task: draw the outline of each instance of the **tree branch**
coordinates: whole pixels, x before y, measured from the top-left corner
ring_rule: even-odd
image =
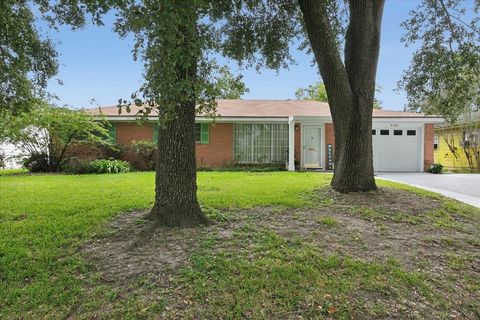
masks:
[[[380,34],[384,0],[358,0],[349,2],[350,12],[350,21],[347,30],[345,48],[345,64],[351,88],[355,96],[361,99],[365,99],[368,103],[360,105],[373,106],[373,101],[374,97],[376,72],[380,47]]]
[[[348,116],[351,106],[351,101],[352,95],[347,73],[345,67],[341,58],[339,49],[335,40],[336,36],[333,32],[329,16],[327,11],[328,1],[324,0],[298,0],[304,18],[304,22],[308,37],[323,80],[325,84],[331,110],[337,112],[332,112],[332,116]]]

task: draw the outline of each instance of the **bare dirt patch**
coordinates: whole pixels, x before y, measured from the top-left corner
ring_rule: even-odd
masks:
[[[413,193],[398,189],[385,188],[381,188],[375,192],[357,192],[346,194],[342,194],[329,189],[323,192],[334,200],[336,204],[353,205],[366,208],[404,212],[413,215],[417,215],[438,208],[442,201],[418,195]]]
[[[189,253],[196,249],[199,237],[207,232],[215,232],[222,227],[218,224],[205,227],[191,228],[158,228],[152,232],[148,231],[149,221],[145,219],[149,212],[129,212],[122,215],[109,224],[110,236],[98,238],[84,246],[81,250],[86,257],[93,263],[102,274],[102,278],[106,281],[119,283],[125,283],[136,278],[147,278],[163,286],[167,286],[173,274],[187,263]]]
[[[411,310],[400,310],[398,317],[414,318],[419,314],[432,319],[444,314],[444,310],[449,310],[451,318],[474,319],[480,316],[480,291],[480,248],[477,235],[463,232],[455,229],[444,229],[433,226],[428,219],[419,223],[390,219],[389,214],[401,213],[421,219],[425,214],[439,209],[442,204],[441,200],[424,197],[401,190],[382,189],[376,193],[353,193],[345,195],[323,190],[322,198],[326,196],[333,200],[333,204],[312,209],[258,208],[246,210],[222,211],[222,216],[229,220],[216,221],[211,225],[185,229],[169,228],[159,228],[139,245],[138,240],[149,223],[143,220],[144,212],[126,213],[111,223],[112,236],[93,240],[81,249],[83,255],[96,266],[104,281],[119,287],[128,287],[132,281],[140,277],[147,278],[158,286],[169,288],[174,294],[174,303],[168,308],[186,309],[191,308],[191,302],[183,299],[181,288],[176,288],[176,283],[172,280],[180,269],[188,266],[190,254],[197,249],[201,239],[211,236],[218,238],[218,250],[227,247],[235,250],[230,242],[236,230],[246,225],[271,229],[287,239],[300,238],[319,247],[327,254],[346,256],[371,262],[395,259],[406,270],[426,274],[433,289],[444,298],[436,304],[427,301],[402,303]],[[374,218],[357,214],[351,209],[359,207],[387,214],[384,218]],[[470,222],[478,226],[478,219]]]

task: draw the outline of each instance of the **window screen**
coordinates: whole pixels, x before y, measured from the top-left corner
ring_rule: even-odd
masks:
[[[269,123],[265,124],[234,124],[234,161],[240,163],[283,163],[287,161],[288,143],[288,124],[282,124]]]
[[[389,130],[380,130],[380,135],[389,135]]]

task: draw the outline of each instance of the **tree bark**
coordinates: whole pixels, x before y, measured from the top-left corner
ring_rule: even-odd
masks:
[[[379,51],[381,21],[383,10],[384,0],[363,0],[349,1],[350,17],[345,42],[345,65],[342,61],[336,39],[336,35],[333,30],[327,8],[328,0],[299,0],[306,30],[318,66],[326,88],[334,126],[335,144],[335,159],[334,175],[331,184],[334,189],[340,192],[350,192],[376,190],[373,166],[372,138],[371,134],[375,87],[375,80]]]
[[[197,199],[194,126],[195,122],[195,102],[191,102],[179,106],[178,117],[173,120],[168,122],[164,128],[159,125],[158,134],[158,145],[156,167],[156,179],[155,181],[156,189],[155,203],[150,216],[160,225],[173,227],[174,226],[192,226],[208,222],[206,217],[202,212]]]
[[[197,68],[198,58],[195,54],[186,52],[183,56],[185,60],[180,62],[176,67],[177,81],[176,85],[184,87],[178,100],[166,102],[169,108],[174,108],[174,118],[164,115],[165,109],[159,106],[159,116],[170,120],[166,121],[165,125],[159,125],[158,134],[156,170],[156,178],[155,182],[156,190],[155,203],[149,216],[159,225],[173,227],[187,227],[209,222],[200,207],[197,197],[195,146],[195,131],[196,97],[194,85],[197,78]],[[185,41],[185,50],[188,50],[188,41],[196,41],[190,37],[196,37],[196,19],[190,25],[185,27],[185,32],[178,35]],[[185,63],[188,58],[190,63]]]

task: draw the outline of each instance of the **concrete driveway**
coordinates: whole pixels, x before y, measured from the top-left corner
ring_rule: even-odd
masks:
[[[440,174],[418,173],[378,173],[377,178],[394,181],[425,189],[439,193],[445,196],[450,197],[469,204],[480,208],[480,174]]]

